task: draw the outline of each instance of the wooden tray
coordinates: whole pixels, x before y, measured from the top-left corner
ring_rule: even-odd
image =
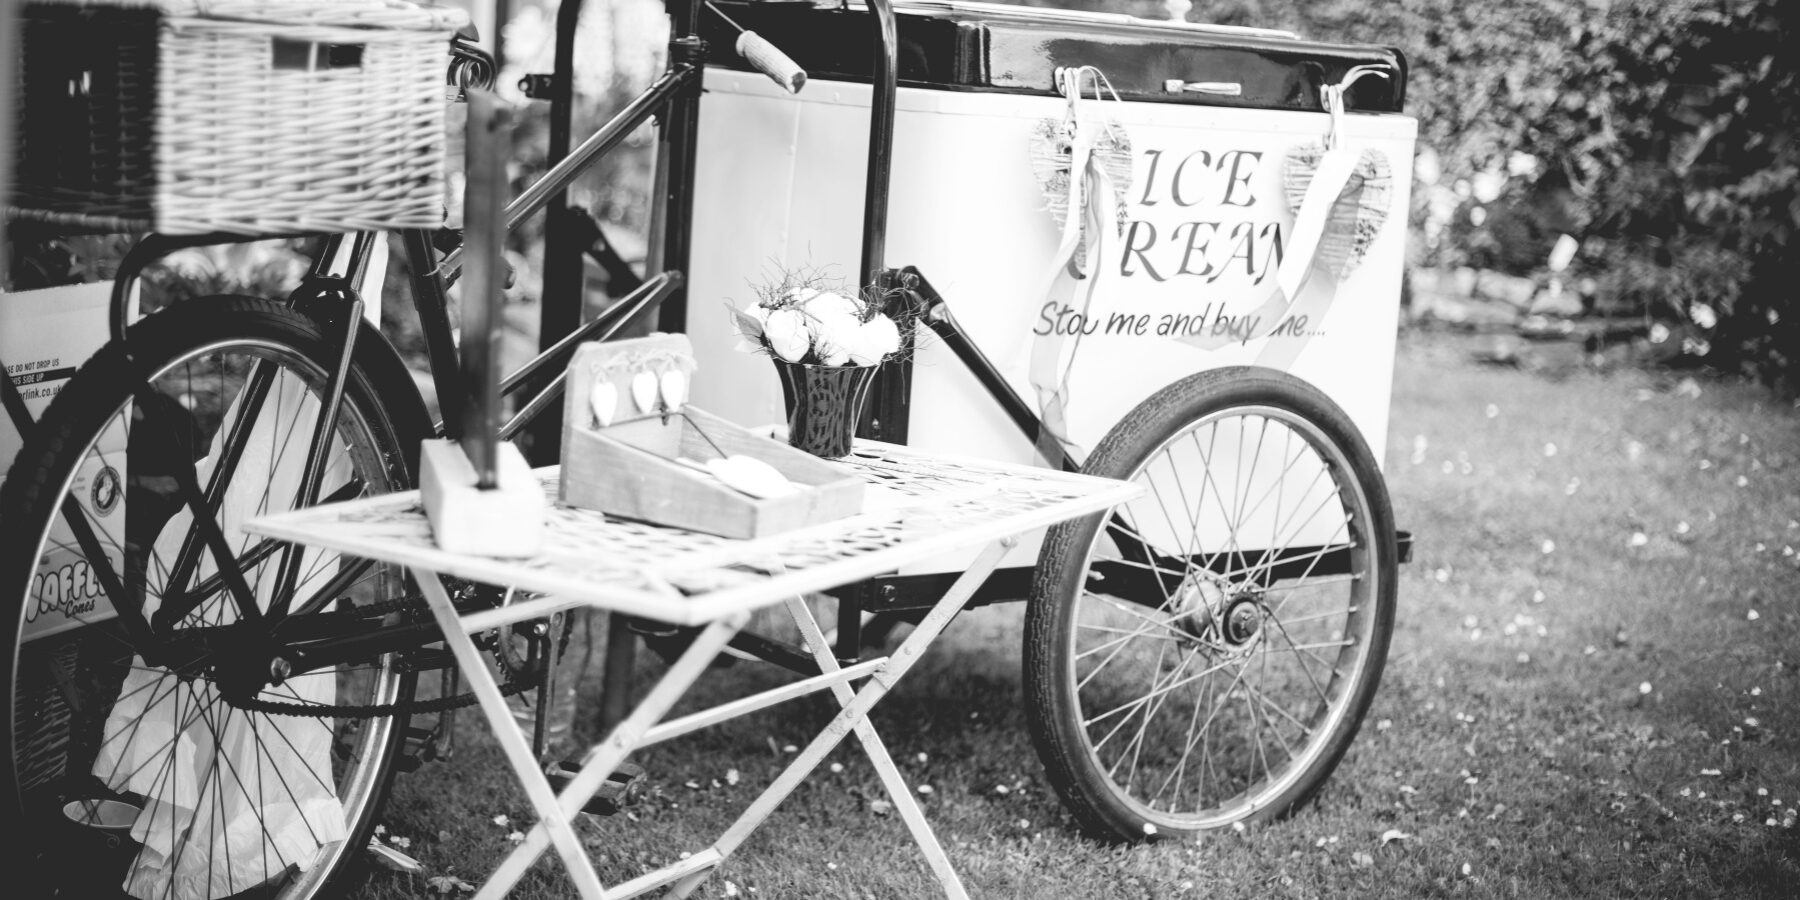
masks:
[[[755,539],[860,513],[865,484],[848,470],[689,405],[671,413],[660,401],[654,410],[644,411],[632,393],[632,381],[644,370],[658,376],[673,369],[690,376],[694,363],[685,335],[653,335],[645,338],[587,345],[578,352],[570,364],[565,400],[560,501],[566,505],[599,510],[608,514],[730,538]],[[755,499],[675,460],[680,457],[706,462],[721,453],[749,456],[765,462],[803,489],[783,497]],[[612,424],[601,426],[591,405],[596,385],[610,382],[617,397]]]

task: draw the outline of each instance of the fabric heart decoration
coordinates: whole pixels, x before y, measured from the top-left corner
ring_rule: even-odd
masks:
[[[590,389],[589,398],[590,406],[598,426],[602,428],[610,426],[616,417],[619,396],[617,387],[605,375],[598,376]]]
[[[1314,259],[1340,278],[1347,277],[1361,262],[1387,220],[1392,200],[1393,182],[1390,164],[1385,154],[1373,147],[1362,151],[1343,189],[1329,211]],[[1283,187],[1290,208],[1298,210],[1326,149],[1320,143],[1307,143],[1292,148],[1285,159]]]
[[[653,372],[641,371],[635,374],[631,383],[631,394],[637,409],[640,413],[649,413],[655,411],[659,390],[659,379]]]
[[[671,369],[661,374],[659,381],[659,391],[664,408],[670,412],[679,412],[685,404],[688,393],[688,379],[685,373],[679,369]]]
[[[1068,119],[1046,118],[1033,125],[1029,143],[1031,167],[1038,185],[1046,200],[1046,209],[1060,230],[1066,227],[1075,131],[1074,122]],[[1126,195],[1132,176],[1132,151],[1128,133],[1111,119],[1082,123],[1095,137],[1090,152],[1111,178],[1118,212],[1117,228],[1123,229],[1128,221]],[[1086,240],[1085,235],[1075,257],[1078,265],[1085,265]]]

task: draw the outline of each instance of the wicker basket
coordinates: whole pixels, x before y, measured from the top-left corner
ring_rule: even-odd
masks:
[[[92,230],[259,234],[377,230],[440,225],[444,210],[445,78],[450,34],[468,20],[459,9],[423,8],[394,0],[162,0],[149,4],[33,2],[24,7],[14,216]]]

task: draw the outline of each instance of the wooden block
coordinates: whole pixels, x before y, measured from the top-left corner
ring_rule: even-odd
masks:
[[[426,440],[421,446],[421,498],[438,546],[448,552],[499,557],[530,557],[542,549],[546,504],[542,486],[514,444],[505,441],[497,446],[497,486],[491,489],[478,489],[476,474],[461,447],[450,440]]]

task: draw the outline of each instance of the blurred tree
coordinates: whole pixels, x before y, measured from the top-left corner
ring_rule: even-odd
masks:
[[[1800,6],[1788,0],[1632,0],[1586,22],[1575,48],[1554,72],[1562,93],[1524,135],[1524,146],[1547,161],[1546,172],[1566,180],[1576,198],[1585,240],[1581,261],[1594,271],[1615,305],[1689,321],[1705,336],[1690,348],[1719,367],[1751,374],[1792,389],[1800,388],[1800,307],[1794,289],[1800,268],[1791,250],[1800,217],[1800,127],[1800,53],[1796,53]]]

